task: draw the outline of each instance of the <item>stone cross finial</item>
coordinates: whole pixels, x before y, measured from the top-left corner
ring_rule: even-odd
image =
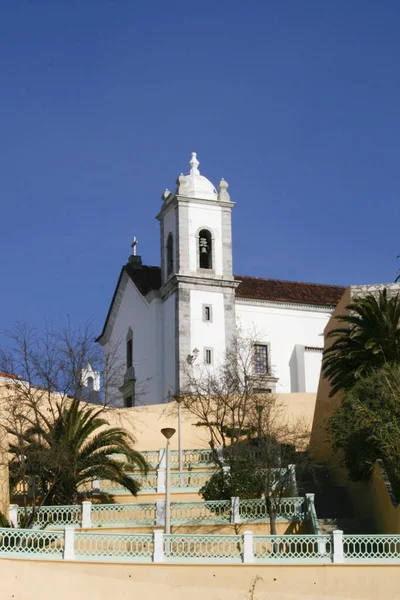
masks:
[[[190,164],[191,167],[190,174],[200,174],[198,167],[200,163],[199,162],[197,159],[197,154],[194,152],[192,152],[192,157],[189,164]]]
[[[136,236],[133,237],[133,241],[131,245],[131,246],[133,250],[133,256],[136,256],[136,247],[139,242],[138,241],[136,237]]]

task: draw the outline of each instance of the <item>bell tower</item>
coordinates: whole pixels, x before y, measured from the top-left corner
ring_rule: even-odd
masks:
[[[161,272],[162,286],[160,291],[163,301],[163,331],[165,363],[164,367],[165,395],[178,393],[184,386],[184,371],[192,362],[203,363],[209,368],[215,368],[224,357],[226,349],[236,332],[235,313],[235,282],[232,272],[232,246],[231,215],[233,204],[230,199],[227,182],[222,178],[217,191],[211,181],[201,175],[196,153],[192,153],[189,175],[179,175],[176,183],[177,187],[172,194],[167,188],[162,196],[163,203],[158,218],[160,225]],[[174,350],[174,358],[167,355]]]

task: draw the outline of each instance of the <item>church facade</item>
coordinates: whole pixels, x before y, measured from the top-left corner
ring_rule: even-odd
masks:
[[[145,404],[160,403],[176,395],[182,387],[185,368],[195,362],[211,369],[217,368],[239,330],[245,335],[251,331],[254,360],[254,374],[258,389],[279,393],[298,392],[316,392],[321,365],[324,328],[344,291],[343,287],[266,279],[234,275],[232,267],[232,236],[231,221],[234,204],[230,199],[227,182],[222,178],[217,190],[211,182],[200,174],[197,156],[193,152],[188,175],[179,175],[174,193],[165,189],[159,214],[161,267],[145,266],[135,250],[122,268],[103,329],[97,341],[103,346],[106,357],[112,353],[121,366],[117,389],[118,405],[133,406],[140,395],[140,402]]]

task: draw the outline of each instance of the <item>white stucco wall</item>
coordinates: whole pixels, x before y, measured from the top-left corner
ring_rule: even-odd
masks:
[[[213,351],[213,364],[215,365],[223,361],[225,353],[225,337],[224,314],[224,301],[223,294],[218,292],[214,292],[191,290],[190,294],[191,336],[191,349],[197,347],[200,351],[196,363],[204,365],[204,348],[211,348]],[[212,310],[212,322],[206,322],[203,319],[203,305],[210,305]]]
[[[175,335],[176,334],[175,293],[166,299],[163,303],[163,342],[162,346],[163,360],[163,371],[161,375],[163,379],[163,386],[162,397],[159,401],[165,400],[168,398],[168,394],[174,394],[176,390],[176,349],[177,351]]]
[[[308,351],[306,347],[304,356],[305,370],[305,392],[316,392],[318,388],[320,374],[322,363],[322,351],[309,350]]]
[[[152,404],[160,401],[160,387],[159,374],[154,367],[157,362],[157,347],[156,300],[150,305],[138,291],[129,278],[127,283],[116,317],[109,340],[105,347],[106,356],[109,349],[118,346],[118,359],[124,367],[121,371],[125,372],[126,356],[126,337],[130,326],[133,332],[133,362],[137,383],[137,388],[142,394],[138,400],[147,404]],[[123,400],[121,395],[120,401],[122,406]]]
[[[213,239],[213,269],[216,276],[222,276],[223,272],[222,263],[222,251],[221,230],[222,226],[221,219],[221,208],[218,206],[213,206],[209,204],[202,204],[192,201],[189,208],[189,268],[192,273],[196,273],[198,267],[197,238],[198,231],[204,228],[211,231]]]
[[[172,233],[173,239],[173,270],[170,276],[172,276],[176,269],[176,247],[177,243],[176,220],[176,212],[175,208],[171,208],[164,216],[162,221],[163,233],[164,240],[163,241],[163,248],[160,250],[163,252],[165,273],[163,273],[163,280],[164,282],[168,279],[167,274],[167,242],[169,233]]]
[[[276,393],[303,392],[317,392],[320,363],[316,360],[320,353],[303,352],[304,358],[303,365],[298,364],[298,353],[295,346],[323,347],[323,330],[329,319],[331,313],[330,309],[299,307],[291,305],[281,305],[264,302],[256,302],[241,300],[236,300],[236,313],[237,323],[245,334],[255,335],[257,343],[270,345],[270,362],[273,376],[280,378],[276,386]],[[299,389],[299,381],[304,382],[300,387],[304,385],[305,389]],[[298,369],[304,369],[298,373]]]

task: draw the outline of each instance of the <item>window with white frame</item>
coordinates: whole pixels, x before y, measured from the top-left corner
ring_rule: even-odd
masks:
[[[129,328],[126,340],[126,369],[132,368],[133,364],[133,333],[131,328]]]
[[[211,232],[206,229],[200,230],[198,243],[199,245],[199,267],[202,269],[213,269],[212,260],[212,239]]]
[[[258,375],[264,375],[268,374],[269,370],[269,364],[268,347],[267,345],[255,344],[254,347],[254,354],[253,359],[254,373]]]
[[[207,365],[212,365],[213,363],[213,349],[211,348],[204,348],[204,363]]]
[[[210,305],[205,305],[204,303],[203,308],[203,321],[206,322],[212,322],[212,306]]]

